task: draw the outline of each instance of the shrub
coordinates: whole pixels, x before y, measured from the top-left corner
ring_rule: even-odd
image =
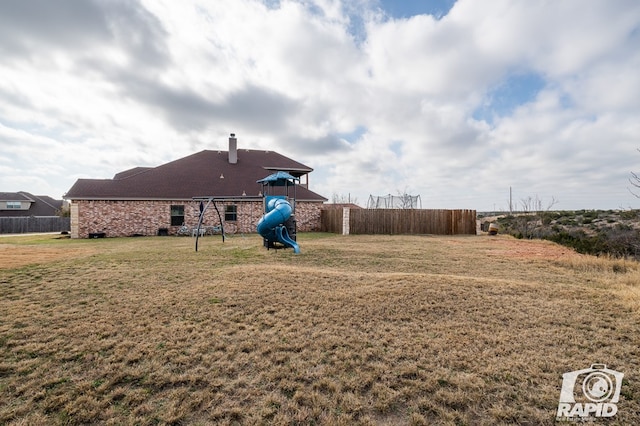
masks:
[[[549,235],[546,239],[574,249],[579,253],[597,255],[601,254],[605,252],[605,243],[599,235],[593,236],[589,236],[582,230],[577,230],[575,231],[562,231],[556,234]]]
[[[595,210],[590,210],[592,211],[586,211],[583,213],[583,217],[586,219],[591,219],[591,220],[596,218],[599,216],[599,212]]]
[[[622,219],[627,220],[631,220],[638,219],[640,216],[640,210],[624,210],[619,213],[621,218]]]

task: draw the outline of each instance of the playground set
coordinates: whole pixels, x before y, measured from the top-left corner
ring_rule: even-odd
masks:
[[[262,186],[264,214],[257,224],[257,231],[263,238],[264,246],[268,249],[292,248],[295,255],[301,252],[296,240],[295,200],[296,184],[299,179],[283,171],[279,171],[258,181]],[[217,233],[221,233],[223,244],[226,236],[225,226],[216,203],[216,197],[212,196],[193,197],[193,201],[200,201],[199,207],[200,213],[197,227],[190,231],[195,238],[195,251],[198,252],[198,241],[200,236],[205,235],[208,227],[203,227],[203,219],[208,208],[212,205],[216,211],[220,225],[214,228]],[[292,188],[293,196],[289,196]]]
[[[257,231],[263,238],[264,245],[267,249],[292,248],[295,254],[301,253],[299,247],[296,241],[295,198],[296,183],[299,179],[283,171],[279,171],[258,181],[263,187],[262,192],[264,199],[264,215],[258,222],[257,227]],[[290,189],[293,189],[293,198],[289,196]],[[276,192],[285,193],[280,195],[275,195]],[[277,191],[278,187],[282,190]]]

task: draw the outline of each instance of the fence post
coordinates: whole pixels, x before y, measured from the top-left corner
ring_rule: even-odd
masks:
[[[349,225],[350,215],[350,208],[348,207],[343,207],[342,229],[342,235],[349,235],[350,229]]]

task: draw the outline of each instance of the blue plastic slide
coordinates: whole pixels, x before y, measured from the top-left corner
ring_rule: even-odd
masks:
[[[284,224],[290,217],[292,213],[292,208],[290,204],[287,200],[278,198],[270,199],[267,205],[267,212],[259,221],[257,225],[257,230],[260,235],[269,241],[277,241],[283,244],[287,247],[291,247],[296,254],[300,253],[299,245],[290,237]]]

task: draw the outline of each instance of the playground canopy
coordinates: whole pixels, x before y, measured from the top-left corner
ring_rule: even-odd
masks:
[[[288,173],[283,171],[279,171],[264,178],[257,181],[257,183],[267,184],[274,185],[284,185],[288,181],[293,182],[301,180],[295,177]]]
[[[389,195],[379,196],[370,195],[367,205],[367,208],[372,209],[418,209],[422,208],[420,195],[408,195],[410,194],[395,195],[387,194]]]

